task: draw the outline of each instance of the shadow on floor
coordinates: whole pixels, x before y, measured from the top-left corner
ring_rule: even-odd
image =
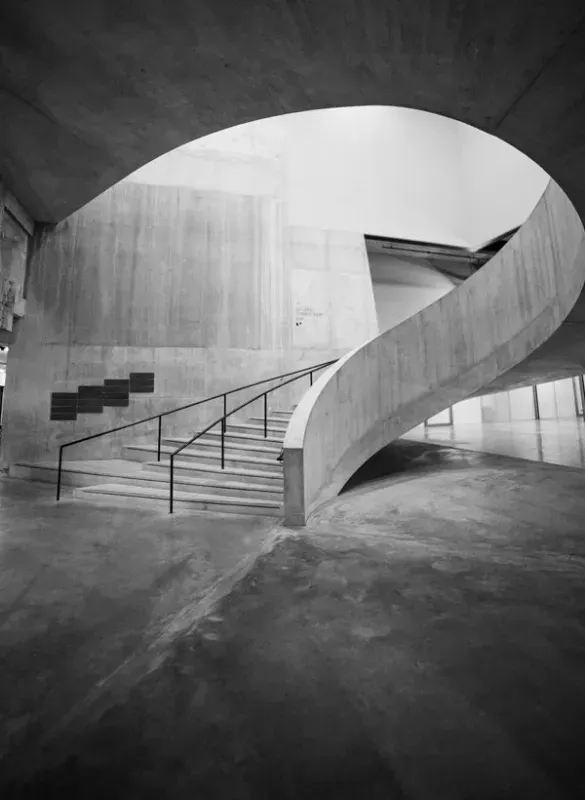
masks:
[[[350,478],[341,491],[340,494],[389,478],[414,476],[418,473],[438,470],[469,467],[474,465],[477,460],[474,454],[457,450],[443,445],[412,441],[398,439],[383,448],[373,456]]]

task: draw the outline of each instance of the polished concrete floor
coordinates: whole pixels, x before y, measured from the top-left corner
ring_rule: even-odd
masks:
[[[585,471],[413,442],[399,442],[378,454],[337,500],[319,512],[302,531],[273,528],[258,520],[212,520],[201,515],[176,518],[70,504],[56,509],[46,490],[7,479],[0,481],[1,510],[0,591],[2,757],[0,762],[1,797],[45,798],[67,794],[87,798],[304,798],[408,798],[424,800],[582,798],[585,792]]]
[[[529,421],[516,421],[509,423],[456,423],[453,427],[433,426],[425,429],[419,428],[405,438],[443,444],[481,452],[492,453],[537,461],[576,467],[585,467],[585,423],[582,418],[575,419]]]

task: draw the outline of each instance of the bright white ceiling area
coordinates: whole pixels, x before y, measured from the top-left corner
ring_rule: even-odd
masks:
[[[127,178],[134,181],[179,182],[185,185],[251,194],[274,194],[282,199],[288,224],[334,230],[347,230],[383,236],[433,242],[475,248],[525,221],[546,187],[548,176],[539,166],[511,146],[472,127],[441,116],[405,108],[366,106],[302,112],[248,123],[196,140],[152,162]],[[217,155],[223,154],[225,163],[219,176]]]

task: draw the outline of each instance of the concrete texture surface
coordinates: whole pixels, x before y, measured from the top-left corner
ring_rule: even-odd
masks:
[[[18,334],[11,350],[4,410],[3,467],[11,466],[16,460],[55,457],[60,443],[106,430],[266,378],[332,360],[378,332],[364,239],[360,234],[289,227],[279,196],[247,195],[223,191],[224,173],[219,169],[214,192],[185,187],[124,182],[112,188],[52,230],[44,233],[29,269],[27,316],[18,323]],[[130,372],[155,372],[155,393],[132,397],[129,408],[108,408],[101,414],[80,414],[76,421],[56,422],[49,419],[51,392],[76,392],[79,385],[100,383],[106,378],[126,378]],[[117,458],[123,444],[157,442],[157,421],[70,449],[70,458]],[[221,400],[166,418],[165,433],[183,435],[204,427],[224,413]],[[286,408],[296,402],[309,384],[308,378],[271,395],[271,407]],[[262,386],[232,397],[229,409],[260,393]],[[210,169],[222,163],[219,153],[209,155]],[[264,413],[262,400],[246,413]]]
[[[73,12],[69,0],[27,0],[0,10],[0,55],[9,66],[0,77],[0,117],[7,122],[0,132],[0,174],[36,219],[57,223],[146,162],[192,139],[240,123],[284,113],[339,106],[393,104],[425,110],[458,119],[502,138],[537,161],[565,190],[581,215],[585,213],[585,164],[581,135],[585,105],[585,10],[580,0],[546,0],[536,6],[532,0],[494,0],[487,11],[484,0],[469,0],[459,4],[401,0],[327,0],[300,5],[290,0],[252,0],[244,5],[234,0],[175,0],[171,10],[156,0],[94,0],[90,13]],[[559,377],[585,370],[581,328],[573,325],[563,326],[521,373],[507,376],[508,384]]]
[[[552,180],[529,218],[507,244],[472,277],[417,314],[361,345],[327,370],[301,400],[289,424],[284,444],[285,520],[290,525],[302,525],[320,505],[333,497],[362,464],[389,442],[434,415],[481,390],[520,363],[555,332],[575,305],[585,281],[585,231],[576,210],[567,196]]]
[[[406,798],[432,800],[578,798],[584,795],[585,688],[584,573],[585,472],[407,442],[394,444],[363,472],[355,486],[316,515],[302,537],[286,530],[265,544],[262,554],[195,613],[184,592],[182,614],[158,615],[161,623],[149,628],[142,601],[130,595],[132,637],[149,644],[132,657],[132,642],[116,653],[122,665],[108,682],[96,687],[96,675],[113,671],[113,661],[100,671],[89,654],[109,651],[100,642],[120,630],[119,615],[104,620],[104,601],[94,594],[81,613],[105,621],[67,639],[66,620],[81,611],[74,591],[60,599],[47,579],[36,579],[36,607],[26,595],[9,597],[7,621],[14,640],[3,658],[4,742],[0,771],[4,797],[47,797],[65,793],[82,797],[167,798]],[[29,585],[49,538],[60,541],[51,517],[39,535],[19,542],[3,575],[20,587]],[[128,582],[108,578],[108,570],[143,572],[118,549],[114,560],[107,545],[92,562],[101,581],[111,581],[109,595]],[[76,575],[76,556],[53,552],[52,569]],[[15,507],[16,482],[1,484],[6,506]],[[193,534],[182,534],[178,565],[193,545]],[[110,547],[125,533],[117,527],[108,531]],[[83,528],[89,531],[96,518],[87,515]],[[45,631],[39,638],[26,633],[36,627]],[[144,550],[132,546],[132,559]]]
[[[0,115],[9,121],[0,138],[0,171],[37,220],[59,221],[144,163],[182,143],[229,126],[282,113],[335,106],[388,104],[415,107],[456,118],[505,138],[539,163],[568,190],[573,186],[582,196],[584,160],[578,159],[583,95],[582,81],[584,8],[579,0],[548,0],[536,5],[529,0],[491,2],[488,14],[483,0],[471,0],[459,5],[403,0],[334,0],[300,5],[290,0],[252,0],[244,5],[234,0],[175,0],[171,9],[156,0],[94,0],[90,13],[72,11],[69,0],[30,0],[2,8],[0,46],[7,68],[1,78]]]
[[[270,536],[275,521],[252,518],[179,513],[170,518],[166,511],[97,507],[68,500],[55,504],[54,487],[3,477],[0,482],[0,786],[5,784],[7,760],[14,750],[21,752],[40,747],[44,737],[67,713],[118,670],[125,660],[145,648],[178,613],[186,609],[195,614],[199,601],[249,557],[256,555]]]

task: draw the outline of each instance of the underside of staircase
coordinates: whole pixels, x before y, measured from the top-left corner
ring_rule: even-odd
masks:
[[[288,423],[293,411],[287,411],[272,411],[267,419],[267,437],[264,436],[264,417],[256,417],[227,424],[225,435],[225,460],[223,470],[221,466],[221,432],[213,430],[203,435],[193,444],[187,447],[174,460],[174,509],[276,517],[282,517],[283,495],[283,468],[279,459]],[[164,437],[161,448],[161,460],[157,462],[157,445],[138,444],[123,446],[120,459],[63,461],[62,488],[64,495],[80,501],[137,507],[158,507],[168,510],[170,489],[169,456],[191,437]],[[57,484],[57,458],[48,461],[31,462],[21,461],[12,465],[11,474],[15,477]],[[72,488],[72,494],[67,493],[67,486]]]

